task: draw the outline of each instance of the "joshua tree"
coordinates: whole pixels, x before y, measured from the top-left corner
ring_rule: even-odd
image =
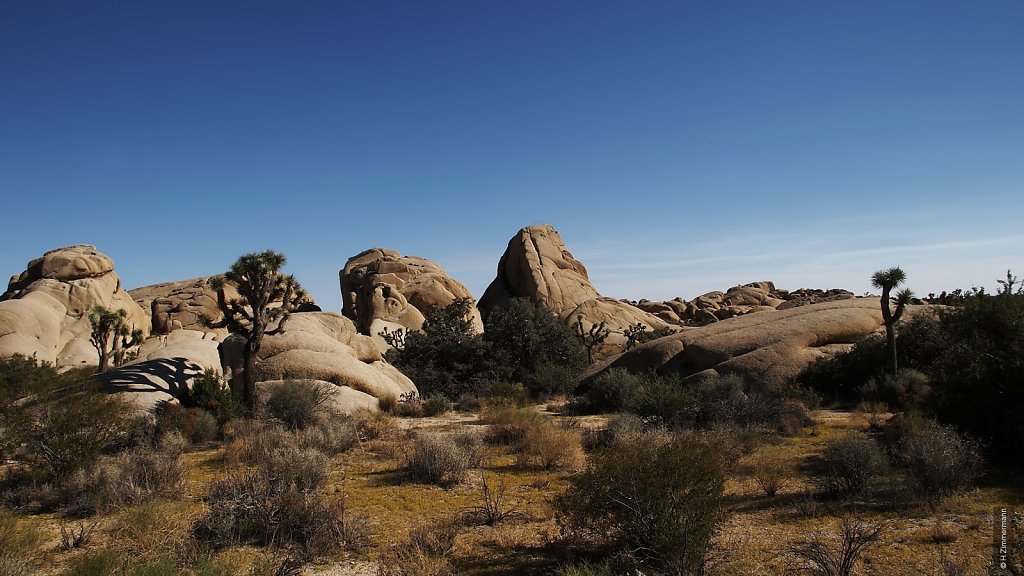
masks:
[[[625,350],[629,351],[642,340],[647,329],[645,324],[638,322],[637,324],[631,325],[625,330],[623,332],[627,339]]]
[[[305,293],[293,276],[282,274],[280,270],[287,260],[283,254],[268,250],[260,253],[251,253],[241,256],[223,276],[216,277],[210,282],[218,295],[218,306],[224,317],[217,323],[205,317],[203,322],[209,327],[227,327],[231,333],[241,335],[245,340],[242,397],[251,414],[256,408],[256,384],[255,363],[265,335],[283,333],[288,316],[303,300]],[[226,299],[224,287],[227,282],[234,284],[241,298]]]
[[[587,351],[588,356],[588,360],[591,364],[594,362],[593,353],[593,349],[603,343],[609,335],[610,331],[606,326],[604,320],[598,324],[592,325],[589,331],[585,330],[583,324],[583,315],[577,316],[577,330],[576,334]]]
[[[881,270],[874,273],[871,278],[873,286],[882,290],[880,301],[882,315],[886,330],[886,338],[888,362],[888,370],[892,375],[897,373],[897,356],[895,336],[895,325],[901,317],[906,306],[913,297],[913,292],[908,289],[901,290],[892,298],[891,291],[906,280],[906,273],[900,267],[893,267],[886,270]],[[892,299],[896,301],[896,310],[892,311],[889,304]]]
[[[127,321],[127,315],[124,309],[113,310],[97,305],[89,313],[88,317],[91,328],[90,342],[99,354],[99,364],[96,373],[102,373],[108,369],[109,362],[112,356],[117,367],[124,363],[124,350],[142,342],[143,334],[141,330],[132,328]]]

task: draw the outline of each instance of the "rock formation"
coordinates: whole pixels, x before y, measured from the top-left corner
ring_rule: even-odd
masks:
[[[737,316],[701,327],[685,329],[679,333],[644,344],[595,369],[591,375],[612,367],[621,367],[632,371],[655,370],[661,373],[677,373],[692,380],[703,376],[736,373],[755,380],[781,382],[793,377],[817,358],[848,349],[856,341],[876,331],[883,325],[877,298],[854,298],[818,303],[782,310],[773,310]]]
[[[121,287],[111,259],[90,245],[75,245],[50,251],[30,262],[24,272],[11,278],[7,291],[0,298],[0,356],[25,355],[63,367],[70,367],[98,363],[98,354],[89,341],[91,330],[88,318],[89,311],[96,305],[114,309],[125,309],[129,326],[149,334],[149,322],[144,312]]]
[[[265,336],[257,361],[257,381],[267,381],[293,379],[321,380],[348,387],[377,398],[388,395],[399,397],[403,394],[416,391],[415,385],[395,368],[384,361],[380,351],[372,338],[358,333],[353,322],[340,314],[325,312],[292,313],[284,333]],[[226,338],[221,347],[221,356],[231,378],[240,378],[243,363],[242,351],[245,340],[235,335]]]
[[[670,327],[668,322],[627,302],[601,296],[590,281],[586,268],[572,256],[559,233],[550,225],[538,225],[521,229],[510,241],[498,264],[497,275],[486,290],[479,303],[479,307],[485,319],[490,312],[501,307],[511,298],[524,297],[543,305],[569,323],[575,325],[580,317],[586,329],[603,321],[611,333],[598,353],[598,357],[621,350],[626,341],[623,330],[640,322],[652,330]]]
[[[403,256],[394,250],[375,248],[365,251],[349,259],[339,274],[343,301],[343,314],[354,322],[360,332],[378,338],[380,345],[385,346],[384,342],[376,335],[385,327],[392,329],[400,328],[416,330],[422,327],[426,313],[432,306],[446,306],[458,298],[473,298],[466,286],[453,279],[436,263],[417,257]],[[479,332],[484,329],[478,312],[474,306],[472,321]]]

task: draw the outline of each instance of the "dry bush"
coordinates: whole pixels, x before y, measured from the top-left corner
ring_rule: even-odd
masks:
[[[883,524],[870,524],[847,517],[842,520],[839,533],[828,535],[816,530],[811,533],[802,541],[788,547],[788,551],[802,564],[798,568],[802,573],[818,576],[853,576],[855,568],[865,550],[878,542],[885,528]]]
[[[399,400],[394,394],[382,394],[378,399],[378,407],[381,412],[392,414],[395,414]]]
[[[489,425],[485,439],[488,443],[508,446],[519,447],[525,438],[528,429],[544,419],[544,416],[532,408],[500,404],[486,406],[481,413],[480,420],[484,423]]]
[[[447,521],[432,525],[425,526],[411,530],[407,540],[391,548],[382,555],[376,576],[449,576],[454,574],[449,560],[453,550],[458,528],[454,522]]]
[[[218,430],[218,424],[215,416],[203,408],[194,407],[186,408],[178,404],[172,404],[168,402],[163,402],[156,407],[155,432],[157,436],[163,436],[170,433],[177,433],[194,443],[209,441],[216,437]]]
[[[480,504],[470,508],[464,512],[464,516],[472,523],[493,526],[519,514],[518,510],[507,501],[507,485],[504,478],[499,479],[495,482],[489,481],[485,473],[482,476]]]
[[[948,556],[944,548],[940,553],[938,576],[966,576],[969,572],[969,557],[957,551]]]
[[[357,424],[354,418],[343,414],[324,413],[315,424],[307,428],[293,432],[296,437],[299,448],[315,449],[329,456],[333,456],[348,451],[358,443],[359,435]]]
[[[314,425],[325,404],[336,391],[336,386],[329,384],[307,380],[287,380],[269,387],[266,395],[265,410],[273,418],[279,421],[287,428],[292,430],[305,428]]]
[[[932,526],[929,535],[929,539],[936,544],[947,544],[955,542],[959,537],[958,531],[955,525],[944,523],[940,519],[936,519]]]
[[[580,433],[575,430],[568,430],[560,428],[549,421],[543,419],[532,422],[527,429],[519,448],[518,463],[522,466],[536,466],[546,469],[562,468],[573,469],[580,467],[584,459],[581,441]]]
[[[559,525],[569,534],[591,540],[622,558],[633,557],[635,569],[655,568],[678,574],[696,573],[703,567],[713,534],[723,516],[722,498],[725,480],[717,450],[692,438],[680,437],[663,443],[657,438],[651,441],[642,436],[636,439],[619,442],[594,454],[584,472],[571,478],[569,488],[554,500]]]
[[[921,500],[933,506],[942,498],[970,485],[981,473],[982,458],[980,448],[976,442],[952,429],[930,421],[912,422],[903,428],[898,450],[899,461],[907,469],[912,488]]]
[[[875,440],[861,433],[852,432],[844,436],[829,440],[821,457],[823,472],[816,480],[820,488],[830,494],[847,497],[863,495],[869,491],[875,479],[886,471],[889,463]]]
[[[326,483],[329,471],[329,461],[326,455],[318,450],[293,446],[283,446],[273,452],[263,465],[273,482],[301,493],[308,493],[316,491],[323,487]]]
[[[225,425],[225,437],[227,441],[222,448],[224,461],[230,467],[257,465],[267,460],[273,451],[288,442],[290,438],[286,431],[277,425],[257,420],[233,420]]]
[[[180,562],[186,561],[193,550],[188,530],[193,519],[186,503],[153,500],[128,509],[121,515],[113,529],[112,534],[120,555],[139,563],[154,563],[163,560],[173,559]]]
[[[383,412],[364,409],[359,409],[354,415],[360,440],[387,440],[394,439],[400,436],[402,432],[395,418],[389,414]]]
[[[330,500],[321,494],[299,492],[290,485],[279,481],[262,469],[246,474],[228,477],[213,484],[206,499],[208,509],[193,525],[193,533],[198,542],[217,548],[240,544],[289,546],[307,558],[313,558],[339,548],[350,549],[362,547],[368,544],[368,533],[365,521],[349,512],[343,499]]]
[[[647,427],[639,416],[631,413],[623,413],[612,417],[604,428],[587,428],[583,430],[583,447],[588,453],[601,449],[606,448],[616,442],[645,434]]]
[[[413,443],[412,449],[406,460],[404,467],[409,476],[415,480],[448,487],[462,482],[471,468],[478,465],[480,461],[479,445],[474,445],[475,434],[430,434],[417,437]]]
[[[183,492],[187,472],[180,458],[185,442],[178,433],[173,433],[164,437],[157,448],[136,448],[113,457],[107,457],[88,469],[77,472],[58,488],[68,513],[78,516],[85,516],[130,506],[151,498],[173,499],[180,498]]]
[[[747,465],[751,476],[763,492],[769,497],[773,497],[792,479],[793,473],[792,467],[787,461],[783,450],[776,448],[769,448],[760,451],[748,458]]]
[[[584,561],[560,566],[554,573],[554,576],[616,576],[616,573],[610,564],[606,563],[598,563],[594,564]]]

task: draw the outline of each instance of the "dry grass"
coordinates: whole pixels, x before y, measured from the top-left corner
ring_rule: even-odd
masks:
[[[725,487],[729,516],[715,539],[717,573],[734,575],[785,574],[792,560],[783,552],[812,530],[834,530],[853,504],[812,499],[814,487],[809,475],[827,440],[865,429],[867,423],[846,412],[818,411],[816,425],[773,446],[763,446],[741,460],[740,472],[734,473]],[[366,566],[406,540],[410,527],[436,524],[481,504],[481,475],[471,473],[464,482],[447,489],[402,481],[403,452],[412,442],[402,428],[414,428],[418,435],[471,429],[481,434],[486,429],[466,414],[451,414],[441,418],[401,419],[365,414],[360,419],[361,444],[330,459],[326,484],[317,490],[331,499],[345,498],[346,508],[367,517],[371,547],[363,552],[334,552],[313,573],[340,574],[373,574],[353,571],[348,566]],[[185,452],[180,458],[188,473],[180,502],[159,502],[100,517],[92,542],[83,550],[59,552],[59,527],[67,520],[46,515],[19,518],[17,525],[40,535],[27,554],[28,573],[58,574],[84,555],[106,550],[149,558],[174,557],[192,567],[204,561],[232,568],[228,573],[247,574],[252,567],[273,567],[282,559],[263,548],[233,545],[204,559],[179,551],[190,520],[203,512],[202,500],[212,482],[237,472],[226,467],[219,447],[201,447]],[[988,479],[989,485],[945,499],[935,513],[922,508],[894,507],[882,496],[854,505],[865,521],[888,523],[880,543],[863,553],[859,572],[864,576],[915,574],[938,575],[983,574],[991,554],[991,509],[997,505],[1024,507],[1024,492],[1009,483]],[[498,476],[505,482],[508,505],[521,513],[491,526],[482,523],[459,527],[447,563],[452,570],[467,575],[551,574],[574,560],[565,554],[549,502],[551,497],[565,490],[570,470],[545,469],[538,464],[523,467],[516,447],[500,444],[484,447],[481,465],[488,479]],[[775,498],[767,499],[746,465],[765,453],[789,465],[790,476]],[[937,526],[956,535],[954,540],[933,537]],[[897,485],[899,478],[891,474],[883,480]],[[599,427],[603,420],[584,423]]]

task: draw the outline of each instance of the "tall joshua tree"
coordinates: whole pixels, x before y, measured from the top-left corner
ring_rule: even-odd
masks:
[[[225,274],[212,279],[211,286],[217,291],[219,308],[224,317],[218,322],[205,318],[206,325],[212,327],[227,327],[230,332],[245,338],[242,397],[251,414],[256,408],[256,384],[255,363],[265,335],[283,333],[290,314],[303,300],[305,293],[293,276],[280,272],[286,261],[284,254],[268,250],[263,252],[246,254],[240,257]],[[225,294],[225,285],[228,281],[235,286],[240,297],[228,299]]]
[[[900,267],[893,267],[888,269],[875,272],[871,278],[872,285],[882,290],[880,301],[882,315],[886,330],[886,347],[888,359],[888,371],[895,376],[898,367],[895,334],[895,325],[901,317],[907,305],[913,297],[913,292],[908,289],[899,290],[893,299],[891,292],[906,280],[906,273]],[[891,300],[895,300],[896,304],[895,312],[890,309]]]
[[[123,309],[112,310],[97,304],[88,314],[91,329],[90,342],[97,351],[99,356],[98,374],[106,371],[109,366],[110,358],[114,359],[115,366],[120,366],[124,361],[124,350],[142,342],[143,334],[141,330],[133,329],[127,320],[127,312]]]

